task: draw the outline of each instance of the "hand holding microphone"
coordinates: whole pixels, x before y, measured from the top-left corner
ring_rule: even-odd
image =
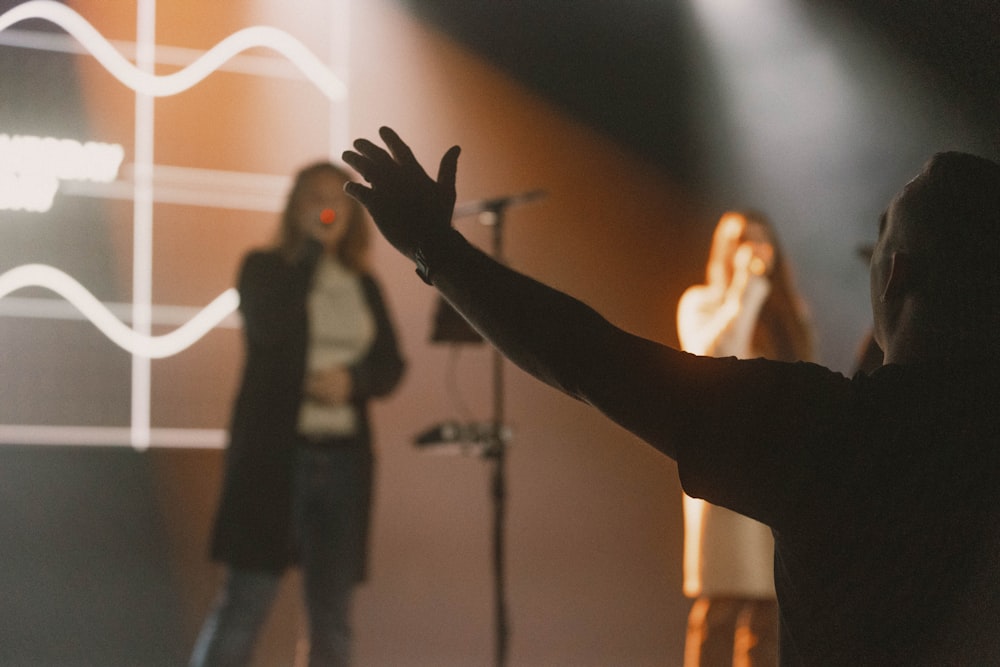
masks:
[[[773,268],[774,254],[773,248],[768,244],[745,242],[739,246],[733,258],[734,273],[747,273],[758,276],[768,276]]]

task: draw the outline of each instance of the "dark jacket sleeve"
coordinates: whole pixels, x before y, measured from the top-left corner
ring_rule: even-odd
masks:
[[[403,375],[405,368],[405,364],[400,353],[394,327],[377,281],[371,275],[364,275],[362,279],[362,287],[376,323],[376,337],[368,352],[360,361],[349,368],[352,377],[353,395],[354,402],[361,403],[373,397],[381,397],[387,395],[397,386]]]
[[[315,253],[307,255],[295,262],[288,262],[275,252],[255,252],[248,255],[241,268],[238,280],[241,309],[248,345],[268,349],[289,344],[293,337],[301,333],[288,323],[303,322],[309,286],[316,263]]]

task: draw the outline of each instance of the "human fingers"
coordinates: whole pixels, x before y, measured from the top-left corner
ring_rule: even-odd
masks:
[[[760,275],[765,275],[770,273],[774,267],[775,261],[775,255],[773,247],[769,244],[764,243],[758,245],[755,249],[755,271]]]
[[[461,150],[458,145],[452,147],[443,155],[439,165],[437,180],[438,184],[443,186],[449,189],[449,191],[454,191],[457,172],[457,163]]]
[[[379,134],[395,160],[401,164],[417,164],[417,161],[411,149],[399,136],[396,132],[387,126],[384,126],[379,129]]]
[[[372,189],[354,181],[349,181],[345,183],[343,188],[346,193],[367,208],[370,208],[371,201]]]
[[[742,270],[748,268],[750,263],[754,256],[754,249],[749,243],[744,243],[739,245],[733,256],[733,261],[734,268]]]
[[[342,158],[345,162],[356,170],[362,177],[371,182],[372,178],[383,172],[386,167],[393,166],[395,162],[392,156],[379,146],[368,140],[360,138],[353,142],[353,150],[344,151]]]

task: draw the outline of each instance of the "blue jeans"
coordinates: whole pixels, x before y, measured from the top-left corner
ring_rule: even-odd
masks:
[[[350,664],[350,603],[354,588],[363,575],[372,468],[371,451],[359,442],[330,446],[301,446],[297,454],[294,488],[294,527],[303,575],[303,593],[309,621],[310,650],[309,667],[345,667]],[[244,667],[249,664],[256,638],[276,595],[281,575],[276,573],[242,570],[230,567],[214,608],[204,623],[191,658],[190,667]]]
[[[203,624],[189,663],[191,667],[244,667],[250,663],[256,636],[268,613],[280,583],[280,575],[267,572],[241,570],[229,568],[227,572],[225,582],[217,597],[214,608]]]

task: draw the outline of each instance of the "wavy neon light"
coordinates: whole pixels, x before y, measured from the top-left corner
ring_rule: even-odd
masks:
[[[298,40],[282,30],[269,26],[253,26],[237,31],[218,43],[186,68],[167,75],[157,75],[139,69],[121,54],[103,35],[78,13],[63,4],[50,0],[31,0],[9,10],[0,16],[0,32],[19,22],[34,18],[47,20],[57,25],[78,40],[116,79],[137,92],[156,97],[170,96],[184,91],[199,83],[233,57],[250,48],[261,47],[269,48],[281,54],[297,67],[322,93],[332,100],[344,99],[347,94],[346,86],[329,68]]]
[[[348,86],[298,40],[279,29],[268,26],[249,27],[232,34],[207,51],[158,46],[155,39],[156,0],[137,0],[135,43],[110,41],[74,10],[53,0],[28,0],[0,15],[0,32],[15,38],[10,27],[27,19],[49,20],[68,34],[56,43],[44,38],[45,33],[28,31],[32,48],[90,54],[118,81],[136,92],[133,175],[133,278],[130,328],[118,317],[74,279],[48,265],[25,265],[0,276],[0,299],[20,287],[34,286],[48,288],[66,299],[65,308],[77,310],[116,344],[132,354],[132,404],[130,426],[126,429],[84,429],[89,444],[102,444],[108,439],[126,439],[137,449],[185,441],[187,430],[153,428],[151,422],[151,358],[170,356],[193,344],[238,308],[238,293],[229,289],[200,311],[188,321],[178,317],[182,327],[164,336],[152,336],[152,229],[154,196],[153,99],[178,94],[193,87],[216,71],[226,69],[253,75],[276,76],[276,60],[241,53],[257,46],[273,50],[287,61],[280,69],[281,76],[302,76],[333,104],[348,99]],[[27,442],[29,435],[51,443],[66,442],[65,433],[46,427],[0,425],[0,442]],[[163,62],[183,68],[168,75],[156,76],[155,63]],[[341,0],[339,29],[346,30],[350,22],[345,17],[351,0]],[[332,41],[347,63],[347,33]],[[348,141],[346,136],[331,137],[331,152]],[[87,187],[88,183],[69,181],[70,187]],[[211,431],[214,445],[221,431]]]
[[[236,311],[239,305],[239,297],[237,291],[231,288],[223,292],[188,321],[170,333],[158,336],[140,334],[123,323],[101,302],[76,280],[67,274],[51,266],[40,264],[26,264],[10,270],[0,276],[0,299],[21,288],[33,286],[43,287],[57,293],[76,308],[114,343],[134,355],[149,358],[162,358],[174,355],[191,346],[227,317]]]

